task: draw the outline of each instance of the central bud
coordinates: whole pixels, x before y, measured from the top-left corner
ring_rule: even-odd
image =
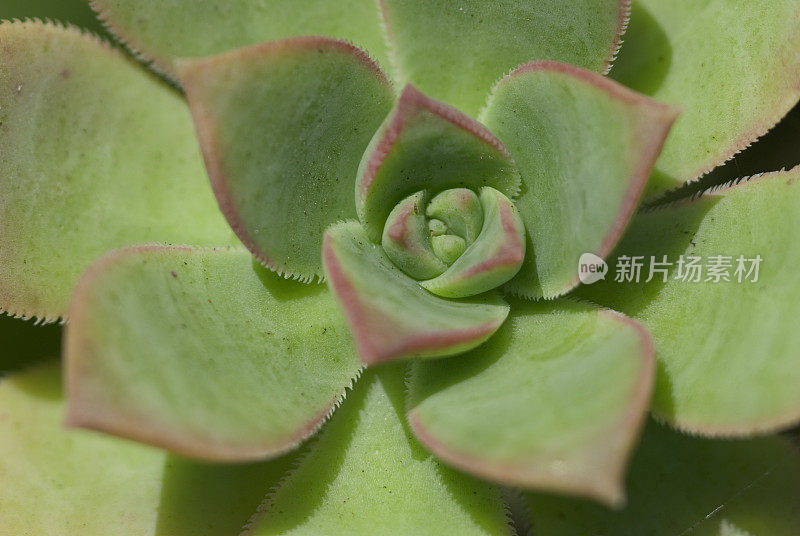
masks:
[[[383,248],[394,264],[407,275],[419,281],[422,286],[431,292],[442,297],[457,298],[481,294],[506,282],[518,272],[525,255],[525,230],[517,209],[507,197],[492,187],[483,187],[478,194],[467,188],[448,189],[432,196],[425,190],[414,193],[397,204],[388,216],[382,235]]]

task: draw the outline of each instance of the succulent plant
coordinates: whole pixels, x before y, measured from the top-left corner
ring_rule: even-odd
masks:
[[[795,0],[711,0],[694,4],[671,0],[546,0],[345,0],[201,1],[93,0],[103,30],[80,1],[7,4],[0,17],[56,17],[79,26],[28,19],[0,23],[0,296],[3,378],[0,382],[0,532],[4,534],[234,535],[451,534],[792,536],[800,526],[800,458],[791,427],[800,422],[799,246],[800,168],[776,171],[784,146],[798,155],[793,115],[759,144],[723,165],[777,124],[800,99],[800,4]],[[755,163],[768,173],[744,177],[737,170]],[[62,348],[63,365],[47,361]]]

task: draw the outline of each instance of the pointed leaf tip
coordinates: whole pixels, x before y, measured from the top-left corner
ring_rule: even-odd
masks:
[[[352,185],[362,154],[391,107],[394,96],[387,78],[362,50],[342,41],[321,37],[299,37],[264,44],[182,64],[181,74],[214,191],[221,209],[243,243],[263,264],[283,275],[308,281],[323,277],[320,256],[322,233],[330,224],[355,216]]]
[[[408,421],[419,439],[441,459],[460,469],[498,483],[586,497],[615,507],[624,501],[623,479],[629,457],[643,423],[650,400],[654,371],[653,349],[649,334],[637,323],[617,313],[563,300],[552,302],[513,302],[509,320],[488,343],[457,359],[414,363],[409,381]]]
[[[483,296],[467,300],[453,301],[437,297],[420,287],[419,283],[403,273],[392,263],[380,246],[371,242],[363,228],[356,221],[332,226],[325,234],[323,256],[329,286],[337,296],[354,336],[361,360],[368,364],[409,357],[438,357],[455,354],[471,349],[488,339],[504,321],[509,311],[509,307],[495,296]]]

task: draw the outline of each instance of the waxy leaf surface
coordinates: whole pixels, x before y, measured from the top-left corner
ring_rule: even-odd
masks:
[[[325,234],[323,256],[329,285],[338,298],[355,338],[355,343],[362,361],[369,364],[405,357],[439,357],[459,353],[475,347],[491,336],[507,317],[509,307],[495,296],[484,296],[463,300],[450,300],[434,296],[394,265],[380,246],[370,241],[362,227],[356,222],[347,222],[331,227]]]
[[[625,37],[625,43],[611,75],[625,85],[661,101],[679,106],[683,111],[667,141],[648,189],[650,194],[658,193],[704,174],[745,148],[779,121],[800,98],[800,4],[795,0],[754,0],[743,3],[737,0],[710,0],[688,3],[682,0],[637,0],[633,6],[630,27]]]
[[[332,295],[324,287],[287,281],[259,266],[245,250],[223,251],[152,247],[124,250],[107,255],[90,268],[76,290],[65,340],[69,402],[68,422],[72,425],[96,429],[164,447],[197,458],[225,461],[265,458],[285,451],[312,434],[333,408],[360,368],[347,326]]]
[[[797,297],[800,292],[800,249],[797,242],[797,230],[800,225],[800,168],[789,172],[766,175],[732,187],[724,187],[695,199],[639,214],[608,264],[611,274],[605,281],[580,288],[580,293],[598,303],[615,308],[641,321],[653,335],[659,364],[653,407],[655,415],[691,432],[718,435],[742,435],[773,430],[800,421],[800,332],[797,320],[800,313]],[[638,280],[633,265],[641,266]]]
[[[484,104],[489,89],[502,76],[521,64],[537,60],[552,60],[565,62],[598,72],[606,72],[619,44],[619,40],[627,20],[629,2],[625,0],[506,0],[488,2],[480,0],[380,0],[391,47],[390,51],[400,81],[417,85],[422,91],[475,116]]]
[[[642,442],[633,460],[628,481],[628,504],[622,511],[615,511],[584,501],[556,497],[552,495],[526,494],[524,498],[530,514],[531,523],[537,536],[628,536],[632,535],[669,536],[795,536],[800,525],[800,509],[797,504],[800,493],[800,450],[784,438],[772,437],[735,441],[710,440],[685,436],[650,423],[645,431]]]
[[[64,429],[62,421],[64,404],[61,398],[61,377],[57,363],[50,363],[0,380],[0,533],[9,535],[88,536],[128,535],[153,536],[237,534],[270,486],[274,485],[291,464],[292,456],[258,464],[214,466],[201,464],[174,457],[156,449],[84,431]]]
[[[90,0],[100,17],[118,37],[132,48],[155,62],[158,67],[168,71],[174,68],[176,58],[206,57],[234,49],[269,41],[292,37],[316,35],[344,39],[368,50],[384,67],[388,65],[385,40],[380,24],[380,14],[375,0],[271,0],[267,3],[261,0],[209,1],[185,0]]]
[[[528,238],[528,255],[520,271],[508,286],[515,294],[533,298],[559,296],[578,284],[578,261],[583,252],[605,257],[617,242],[635,209],[652,167],[676,114],[674,110],[633,92],[597,74],[559,63],[541,62],[523,66],[499,82],[481,119],[508,147],[522,175],[523,187],[515,202],[525,224]]]
[[[342,41],[315,37],[273,42],[201,60],[181,64],[181,76],[193,114],[214,191],[224,214],[241,240],[261,262],[280,273],[307,281],[322,276],[320,253],[323,230],[332,223],[355,216],[353,186],[359,163],[368,143],[390,109],[394,98],[387,78],[363,52]]]
[[[153,241],[221,246],[236,241],[213,202],[187,108],[181,97],[120,53],[92,37],[51,24],[7,22],[0,24],[0,186],[0,309],[13,314],[53,320],[65,314],[72,288],[83,270],[96,258],[114,247]]]
[[[635,442],[649,403],[654,369],[651,339],[641,326],[617,313],[563,300],[555,302],[513,302],[509,319],[493,338],[468,354],[451,359],[414,363],[409,381],[409,422],[416,435],[436,456],[460,469],[488,479],[512,485],[584,496],[609,504],[616,504],[625,497],[622,482],[629,453]]]
[[[469,188],[476,191],[482,186],[491,186],[511,198],[517,193],[520,179],[507,150],[499,140],[481,124],[457,110],[425,95],[410,85],[405,87],[394,108],[369,144],[359,167],[355,193],[358,217],[373,240],[378,241],[388,216],[397,203],[420,190],[428,190],[432,197],[451,188]]]
[[[498,489],[443,466],[415,440],[405,423],[403,405],[403,368],[393,367],[367,372],[301,461],[298,467],[265,502],[260,514],[242,536],[311,536],[340,534],[382,536],[408,535],[423,536],[482,536],[511,534]]]

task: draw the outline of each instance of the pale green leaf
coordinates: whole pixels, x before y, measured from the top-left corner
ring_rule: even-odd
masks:
[[[334,299],[325,288],[287,281],[259,266],[246,251],[199,250],[184,248],[142,247],[109,254],[92,266],[77,287],[66,332],[65,353],[68,374],[69,424],[124,436],[198,458],[226,461],[265,458],[286,451],[313,433],[334,407],[360,368],[349,332]]]
[[[554,302],[513,302],[508,321],[489,342],[467,354],[453,359],[414,363],[409,381],[409,423],[419,439],[440,458],[458,468],[484,478],[513,485],[579,495],[615,505],[624,497],[622,483],[629,453],[636,440],[649,403],[654,369],[651,340],[642,326],[614,312],[563,300]]]
[[[532,298],[551,298],[565,293],[578,284],[578,260],[584,252],[606,257],[623,232],[637,205],[648,176],[676,114],[674,110],[633,92],[596,74],[564,64],[542,62],[525,65],[505,78],[495,88],[481,120],[507,145],[523,177],[523,188],[515,203],[521,213],[528,236],[528,256],[519,273],[508,285],[513,293]]]
[[[709,171],[743,149],[777,123],[800,99],[800,4],[795,0],[707,0],[700,2],[687,2],[683,0],[636,0],[625,42],[612,74],[619,81],[660,101],[680,106],[683,111],[665,145],[649,187],[652,194],[693,179]]]
[[[0,23],[0,142],[0,309],[19,316],[34,316],[50,320],[64,315],[74,283],[91,261],[111,248],[152,241],[222,246],[236,241],[217,209],[209,188],[187,107],[179,95],[107,45],[77,31],[43,23]]]
[[[316,35],[338,38],[354,42],[358,46],[367,50],[384,66],[388,66],[385,38],[381,27],[379,10],[375,0],[264,0],[208,1],[183,0],[90,0],[100,17],[121,40],[154,61],[159,68],[171,71],[177,58],[206,57],[234,49],[269,41],[292,37]]]
[[[475,116],[483,105],[488,91],[499,78],[520,64],[536,60],[557,60],[600,72],[606,71],[618,47],[628,17],[628,2],[624,0],[480,0],[380,0],[393,55],[401,82],[414,84],[424,92]]]
[[[501,300],[493,296],[482,296],[464,300],[450,300],[433,295],[394,265],[380,246],[370,241],[362,227],[356,222],[347,222],[329,228],[324,235],[323,256],[329,285],[338,298],[354,336],[359,355],[364,363],[375,363],[406,357],[438,357],[460,353],[481,344],[495,332],[508,315],[509,307]]]
[[[800,168],[789,172],[766,175],[735,186],[722,187],[693,200],[686,200],[638,215],[609,262],[610,274],[605,281],[580,288],[580,293],[601,304],[615,308],[641,321],[653,333],[659,365],[653,407],[654,414],[692,432],[716,435],[744,435],[778,429],[800,421],[800,331],[797,322],[800,311],[800,248],[797,241],[797,230],[800,226]],[[642,265],[638,284],[630,268],[634,263]],[[756,263],[758,268],[757,280],[751,271]],[[718,266],[719,277],[714,276],[714,264]],[[751,262],[760,255],[760,263]],[[688,265],[699,266],[699,272]]]
[[[405,423],[403,405],[403,369],[395,366],[366,373],[296,469],[265,502],[260,513],[244,536],[361,535],[468,536],[511,535],[498,489],[442,466],[417,443]]]
[[[507,150],[499,140],[481,124],[455,109],[425,95],[412,86],[406,86],[394,108],[374,136],[361,160],[355,190],[358,217],[373,240],[379,241],[387,218],[394,207],[405,198],[421,190],[427,190],[431,196],[452,188],[468,188],[476,190],[484,186],[491,186],[511,198],[517,193],[520,181],[519,175]]]
[[[633,460],[628,483],[628,506],[617,512],[587,502],[537,494],[526,494],[525,499],[536,536],[759,536],[795,536],[800,525],[800,453],[795,445],[782,438],[773,437],[735,441],[710,440],[690,437],[650,424],[645,431],[643,440]]]
[[[320,252],[323,231],[332,223],[355,216],[353,186],[361,156],[392,105],[393,93],[387,78],[363,52],[342,41],[313,37],[273,42],[201,60],[181,64],[181,73],[215,193],[224,213],[240,238],[258,259],[279,273],[305,280],[322,276]]]
[[[263,496],[288,468],[293,458],[287,457],[259,464],[215,466],[199,464],[168,455],[159,450],[83,431],[66,431],[62,424],[61,379],[57,364],[49,364],[0,380],[0,533],[18,536],[106,536],[113,535],[136,536],[215,536],[237,534]]]

